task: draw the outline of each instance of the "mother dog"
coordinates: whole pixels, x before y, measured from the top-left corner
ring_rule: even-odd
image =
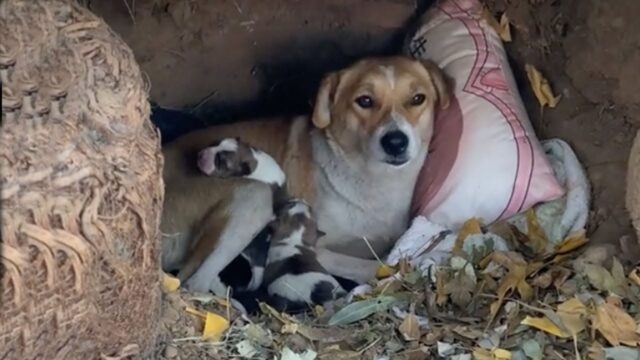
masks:
[[[212,127],[188,134],[171,143],[164,149],[166,194],[162,221],[163,243],[163,266],[166,271],[179,271],[179,276],[191,290],[224,294],[225,288],[217,276],[251,241],[273,217],[271,187],[251,180],[213,178],[199,174],[196,168],[196,154],[216,140],[228,137],[238,137],[272,155],[286,172],[288,192],[311,203],[317,215],[318,227],[327,234],[317,242],[319,262],[334,275],[364,283],[374,276],[377,263],[371,249],[381,255],[386,254],[409,224],[409,209],[416,178],[425,158],[432,135],[435,107],[447,108],[450,95],[443,74],[433,63],[398,56],[362,60],[343,70],[326,75],[318,92],[311,121],[304,117],[255,121]]]

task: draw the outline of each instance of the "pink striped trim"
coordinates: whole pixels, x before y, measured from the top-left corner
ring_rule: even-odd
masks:
[[[513,215],[521,211],[525,203],[531,183],[534,166],[534,155],[533,146],[525,129],[516,113],[501,97],[506,95],[513,96],[512,94],[505,93],[501,86],[492,86],[491,82],[483,84],[484,70],[489,56],[493,56],[488,50],[488,42],[485,34],[479,23],[468,10],[464,9],[454,0],[450,0],[438,5],[439,9],[451,19],[459,20],[466,27],[474,41],[476,49],[476,56],[471,73],[462,91],[481,97],[496,107],[507,121],[512,133],[516,146],[517,166],[511,193],[508,203],[496,220]],[[495,92],[503,92],[499,97]],[[504,77],[504,70],[500,68],[501,73]],[[499,61],[494,62],[500,67]],[[480,5],[474,1],[476,6]]]

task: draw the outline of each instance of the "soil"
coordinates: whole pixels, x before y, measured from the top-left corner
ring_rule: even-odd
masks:
[[[366,55],[395,53],[400,48],[406,27],[417,12],[428,5],[429,1],[395,0],[271,0],[267,1],[253,0],[119,0],[89,2],[90,8],[105,19],[133,49],[142,68],[149,77],[152,101],[169,108],[193,107],[196,114],[212,122],[258,115],[297,113],[307,111],[317,83],[324,72],[344,66],[352,60]],[[640,78],[638,71],[640,52],[640,2],[632,0],[616,0],[605,2],[597,0],[487,0],[486,4],[497,16],[505,10],[512,23],[513,42],[506,45],[526,105],[539,138],[560,137],[571,144],[585,167],[592,185],[593,201],[589,232],[592,243],[617,245],[622,237],[635,239],[625,207],[625,182],[628,153],[640,121],[636,115],[640,107]],[[526,81],[524,63],[531,63],[543,72],[562,99],[556,108],[541,111]]]

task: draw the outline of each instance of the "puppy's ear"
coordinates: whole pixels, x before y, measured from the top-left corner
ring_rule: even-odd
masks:
[[[430,60],[419,60],[425,68],[429,74],[432,82],[436,90],[438,97],[438,103],[441,109],[447,109],[450,103],[451,89],[451,81],[443,71],[435,63]]]
[[[324,77],[321,83],[317,94],[312,117],[312,122],[317,128],[322,129],[328,126],[331,121],[331,108],[334,102],[335,92],[338,85],[339,79],[338,73],[330,73]]]

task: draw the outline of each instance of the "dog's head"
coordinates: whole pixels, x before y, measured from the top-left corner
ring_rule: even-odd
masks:
[[[344,156],[354,159],[361,158],[366,164],[375,166],[379,163],[386,167],[401,167],[409,163],[428,147],[433,131],[434,113],[437,107],[446,108],[449,104],[449,87],[441,70],[432,62],[397,56],[398,57],[375,58],[362,60],[343,70],[328,75],[323,79],[316,99],[313,117],[313,122],[316,127],[324,130],[331,142],[339,147]]]
[[[250,146],[236,138],[227,138],[215,142],[211,145],[198,153],[197,165],[200,170],[208,176],[227,177],[242,177],[247,176],[253,173],[257,166],[257,161]]]

